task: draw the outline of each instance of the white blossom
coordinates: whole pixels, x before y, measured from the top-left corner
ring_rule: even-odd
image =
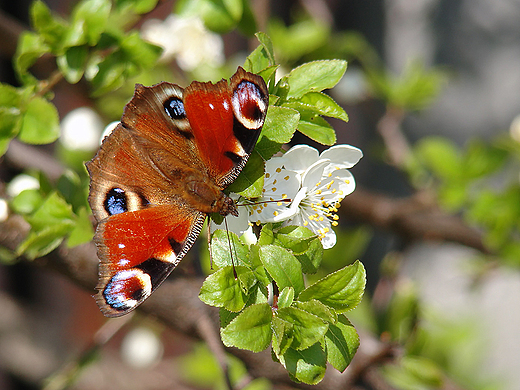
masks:
[[[318,150],[306,145],[296,145],[280,157],[275,157],[266,162],[264,184],[261,198],[249,200],[236,198],[240,214],[238,218],[228,218],[228,228],[238,234],[244,233],[248,225],[272,222],[282,222],[286,225],[297,225],[307,227],[318,235],[325,249],[333,247],[336,242],[336,236],[332,227],[337,225],[339,217],[336,213],[341,201],[355,189],[355,181],[353,175],[347,170],[356,164],[362,156],[361,150],[349,145],[336,145],[319,154]],[[223,228],[223,224],[216,227]]]
[[[163,21],[156,19],[151,19],[144,23],[142,30],[142,34],[143,38],[154,44],[162,47],[163,51],[161,61],[168,62],[175,58],[180,68],[186,71],[190,71],[202,64],[208,64],[214,67],[221,66],[224,62],[223,42],[220,36],[209,31],[205,27],[201,19],[196,17],[188,17],[171,14]]]
[[[61,123],[61,134],[60,141],[63,146],[70,150],[79,150],[90,151],[95,149],[99,146],[98,139],[103,127],[103,122],[99,115],[92,109],[88,107],[80,107],[69,112],[63,119]]]
[[[35,177],[25,174],[20,174],[11,180],[7,186],[6,190],[7,194],[11,197],[15,197],[20,193],[25,190],[32,189],[39,189],[40,187],[39,181]]]

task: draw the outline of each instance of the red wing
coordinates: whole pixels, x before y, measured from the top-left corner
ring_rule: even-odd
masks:
[[[189,85],[184,92],[184,106],[200,157],[208,171],[210,176],[222,189],[230,184],[236,177],[245,164],[256,143],[259,136],[264,122],[268,104],[268,93],[264,80],[259,76],[246,72],[240,67],[228,83],[224,79],[216,84],[195,82]]]
[[[113,317],[123,315],[134,309],[140,304],[162,283],[191,247],[199,234],[205,218],[205,214],[193,210],[167,205],[162,205],[131,212],[125,212],[114,215],[98,224],[95,239],[101,261],[100,265],[96,299],[103,313],[107,316]]]

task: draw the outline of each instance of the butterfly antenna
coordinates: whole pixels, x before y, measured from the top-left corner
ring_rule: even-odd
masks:
[[[211,227],[210,229],[211,220],[209,216],[207,216],[207,240],[209,252],[210,262],[210,269],[213,270],[213,258],[212,254],[211,237]]]
[[[236,258],[238,258],[236,251],[236,249],[230,237],[229,230],[226,217],[224,219],[228,241],[228,245],[231,247],[229,248],[233,251],[229,254],[231,255],[231,260],[233,268],[233,273],[236,280],[238,278],[234,262],[233,257],[233,252]]]

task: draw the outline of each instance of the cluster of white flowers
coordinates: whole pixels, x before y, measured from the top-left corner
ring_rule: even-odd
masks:
[[[216,67],[224,64],[224,54],[222,38],[217,34],[211,32],[206,29],[201,19],[196,17],[187,17],[171,14],[164,21],[156,19],[147,20],[142,28],[142,34],[143,38],[154,44],[163,48],[163,52],[160,60],[166,63],[175,59],[180,67],[186,71],[190,71],[196,68],[201,64],[207,64]]]
[[[272,222],[281,222],[285,225],[297,225],[307,227],[318,235],[325,249],[333,247],[336,242],[336,236],[331,227],[338,224],[337,208],[344,197],[353,192],[355,188],[354,176],[347,170],[356,164],[362,156],[361,150],[349,145],[336,145],[319,154],[317,150],[307,145],[296,145],[280,157],[275,157],[266,162],[264,187],[262,197],[253,201],[239,199],[238,204],[246,207],[239,207],[239,218],[229,218],[228,225],[229,229],[239,234],[243,234],[251,225]]]

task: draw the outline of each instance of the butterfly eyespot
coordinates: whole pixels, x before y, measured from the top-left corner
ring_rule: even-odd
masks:
[[[120,188],[113,188],[107,192],[104,203],[104,208],[106,212],[110,215],[119,214],[128,211],[128,200],[125,191]]]
[[[167,114],[173,119],[177,120],[186,118],[186,112],[184,106],[184,104],[182,100],[176,97],[174,97],[169,99],[164,103],[164,107]]]
[[[266,97],[263,94],[257,85],[249,81],[243,81],[235,88],[232,98],[232,105],[235,116],[240,123],[246,128],[251,130],[255,130],[262,127],[267,109]]]
[[[123,270],[118,272],[112,277],[103,291],[103,296],[107,304],[114,309],[120,311],[126,311],[131,309],[151,294],[152,285],[150,276],[141,270],[136,268],[128,270]]]

